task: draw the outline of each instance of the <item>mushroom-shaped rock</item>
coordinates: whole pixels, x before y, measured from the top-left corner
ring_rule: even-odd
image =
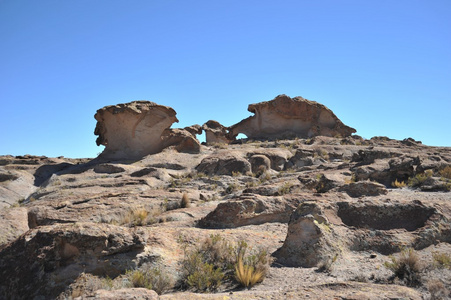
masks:
[[[279,95],[274,100],[249,105],[248,110],[256,115],[247,118],[229,128],[229,133],[230,137],[235,137],[240,133],[245,134],[248,138],[257,139],[288,138],[298,137],[305,138],[321,135],[326,136],[340,136],[344,137],[349,136],[357,130],[343,124],[330,109],[323,105],[316,102],[307,100],[301,97],[291,98],[285,95]]]
[[[97,121],[95,133],[98,137],[96,141],[98,145],[105,145],[105,149],[101,155],[103,158],[118,159],[133,159],[140,158],[146,155],[160,152],[164,148],[182,141],[189,144],[195,144],[195,142],[187,142],[187,138],[198,140],[186,130],[186,134],[181,132],[168,131],[170,127],[174,122],[178,122],[175,111],[171,107],[159,105],[153,102],[147,101],[134,101],[129,103],[107,106],[98,110],[94,117]],[[164,138],[161,136],[165,134]]]
[[[210,120],[203,124],[202,128],[206,133],[206,142],[207,144],[218,143],[230,143],[233,139],[228,138],[228,128],[224,126],[218,122],[214,120]]]

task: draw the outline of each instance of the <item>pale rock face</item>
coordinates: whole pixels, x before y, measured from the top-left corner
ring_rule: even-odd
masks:
[[[301,97],[291,98],[285,95],[279,95],[274,100],[249,105],[248,110],[256,115],[245,119],[229,128],[229,135],[234,138],[240,133],[244,134],[249,138],[258,139],[299,137],[304,138],[321,135],[326,136],[335,136],[339,135],[343,137],[349,136],[357,130],[343,124],[334,114],[330,109],[316,102],[307,100]]]
[[[206,133],[206,142],[207,144],[218,143],[229,143],[233,140],[228,137],[228,128],[222,125],[218,122],[214,120],[210,120],[203,124],[202,128]]]
[[[171,107],[159,105],[153,102],[147,101],[134,101],[129,103],[107,106],[98,110],[94,117],[98,121],[94,133],[99,136],[97,139],[97,145],[105,145],[105,149],[101,155],[102,157],[112,159],[132,159],[141,158],[146,155],[160,152],[167,147],[182,142],[189,146],[188,152],[195,152],[200,148],[200,144],[192,134],[186,130],[180,129],[176,130],[170,128],[173,123],[179,121],[176,117],[176,113]],[[179,147],[178,151],[184,151],[184,147]]]

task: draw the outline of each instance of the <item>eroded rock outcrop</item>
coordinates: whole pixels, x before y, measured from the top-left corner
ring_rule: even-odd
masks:
[[[234,138],[240,133],[245,134],[248,138],[257,139],[286,138],[298,137],[305,138],[321,135],[326,136],[340,136],[344,137],[349,136],[357,130],[343,124],[335,115],[332,111],[325,106],[316,102],[307,100],[301,97],[291,98],[285,95],[279,95],[274,100],[249,105],[248,110],[256,115],[245,119],[229,128],[229,136]]]
[[[129,103],[107,106],[98,110],[94,117],[97,121],[96,129],[94,133],[99,136],[96,141],[97,145],[104,145],[105,149],[101,155],[102,157],[116,159],[134,159],[159,152],[165,148],[173,145],[177,145],[177,150],[182,151],[193,152],[198,151],[200,146],[192,131],[181,129],[169,129],[174,122],[178,122],[175,110],[170,107],[161,105],[148,101],[134,101]]]

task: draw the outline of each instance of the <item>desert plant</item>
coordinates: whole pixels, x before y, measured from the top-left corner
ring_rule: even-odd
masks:
[[[400,183],[397,179],[393,182],[392,183],[392,187],[399,188],[401,188],[406,187],[406,183],[404,181],[400,181]]]
[[[245,241],[240,241],[234,246],[219,235],[212,235],[192,249],[187,249],[187,245],[184,241],[185,258],[182,262],[183,273],[183,284],[187,287],[202,291],[211,291],[215,290],[224,282],[231,282],[234,280],[239,284],[245,286],[251,286],[263,280],[268,272],[271,261],[270,257],[266,250],[261,250],[251,251]]]
[[[438,279],[432,279],[428,281],[427,286],[428,290],[431,295],[431,299],[434,300],[445,299],[449,295],[449,291],[442,282]]]
[[[239,185],[235,183],[232,183],[228,185],[224,192],[227,194],[231,194],[233,192],[238,190],[239,189]]]
[[[181,208],[186,208],[190,207],[191,203],[190,199],[187,193],[183,193],[180,205]]]
[[[409,286],[415,286],[419,285],[420,281],[420,273],[422,269],[419,258],[415,250],[411,248],[408,248],[401,251],[400,255],[397,259],[393,256],[390,256],[391,262],[385,262],[384,266],[393,272],[394,276],[402,280]]]
[[[294,185],[290,182],[285,182],[283,185],[278,188],[278,195],[283,195],[288,194],[293,186]]]
[[[232,171],[232,175],[233,177],[237,177],[242,176],[242,173],[238,171]]]
[[[451,257],[449,254],[445,253],[441,253],[435,252],[433,255],[434,265],[438,267],[439,268],[446,268],[451,269]]]
[[[132,287],[141,287],[154,290],[160,295],[171,288],[173,284],[169,276],[164,270],[159,267],[151,267],[153,268],[148,268],[132,270],[126,272],[126,277],[129,281]]]
[[[242,257],[239,257],[237,262],[235,266],[235,278],[239,284],[245,287],[251,287],[255,285],[257,283],[262,281],[264,277],[264,274],[262,270],[255,269],[254,267],[250,265],[244,264],[243,259]]]
[[[447,166],[445,167],[439,171],[439,174],[443,177],[449,179],[451,179],[451,166]]]
[[[433,172],[430,170],[425,171],[427,172],[417,174],[413,177],[409,178],[408,182],[408,186],[411,187],[418,187],[422,185],[425,181],[431,177],[432,177]]]

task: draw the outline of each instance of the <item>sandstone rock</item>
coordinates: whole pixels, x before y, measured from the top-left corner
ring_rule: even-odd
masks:
[[[28,224],[27,209],[19,207],[15,207],[11,208],[0,210],[0,249],[4,245],[8,243],[13,241],[29,229]]]
[[[371,196],[375,196],[387,194],[388,192],[384,185],[383,185],[379,183],[368,181],[361,181],[357,182],[353,182],[349,184],[347,184],[339,188],[339,192],[340,191],[346,192],[349,196],[354,197]]]
[[[269,158],[267,156],[263,155],[252,155],[249,159],[251,166],[252,173],[256,174],[260,174],[267,170],[271,169],[271,162]]]
[[[131,300],[158,300],[159,298],[158,294],[155,291],[144,288],[122,288],[124,289],[112,290],[106,290],[102,289],[96,291],[92,294],[76,298],[74,300],[86,300],[90,299],[95,300],[126,300],[124,299]]]
[[[199,153],[200,149],[200,144],[196,137],[189,131],[184,129],[165,129],[161,137],[163,142],[164,148],[171,146],[174,146],[175,149],[180,152],[193,153]]]
[[[288,201],[282,197],[267,197],[249,194],[243,194],[241,197],[225,202],[220,203],[215,210],[210,213],[199,221],[199,226],[206,228],[232,228],[249,225],[253,225],[271,222],[276,222],[287,223],[293,210],[298,206],[299,200]]]
[[[240,172],[241,174],[245,174],[251,171],[251,164],[244,158],[237,155],[232,154],[223,153],[218,153],[203,159],[200,164],[196,168],[197,172],[203,173],[207,175],[232,175],[233,172]]]
[[[0,252],[0,294],[7,299],[53,299],[67,287],[80,273],[85,272],[100,276],[116,276],[135,266],[133,260],[144,247],[144,243],[140,237],[126,229],[117,226],[89,223],[77,223],[77,224],[46,226],[31,230],[9,245]],[[20,257],[20,260],[10,259],[13,257]]]
[[[329,225],[329,222],[324,213],[319,205],[312,201],[306,201],[300,205],[293,213],[290,219],[288,227],[288,232],[285,240],[283,246],[274,253],[274,255],[279,263],[289,266],[298,267],[315,267],[320,263],[333,258],[338,254],[340,248],[338,244],[340,240]]]
[[[224,143],[228,144],[229,143],[233,140],[228,137],[228,128],[222,125],[218,122],[214,120],[210,120],[203,124],[202,128],[206,133],[206,143],[208,144],[219,143]]]
[[[145,101],[134,101],[129,103],[107,106],[98,110],[95,116],[97,123],[94,134],[99,136],[97,139],[97,145],[105,145],[105,149],[101,155],[102,158],[115,159],[134,159],[141,158],[146,155],[159,152],[166,147],[173,145],[177,145],[181,151],[198,151],[198,141],[190,131],[181,129],[168,129],[174,122],[178,122],[175,111],[170,107],[159,105],[153,102]]]
[[[316,102],[307,100],[301,97],[291,98],[285,95],[279,95],[274,100],[249,105],[248,110],[256,115],[243,120],[229,128],[229,132],[230,136],[235,137],[240,133],[245,134],[248,138],[255,139],[259,139],[299,137],[306,138],[319,135],[332,136],[341,135],[342,137],[349,136],[356,131],[352,128],[345,125],[336,117],[330,109]]]
[[[266,156],[270,159],[271,163],[271,168],[276,171],[281,171],[285,169],[285,166],[287,162],[293,155],[288,149],[279,148],[275,148],[273,149],[256,150],[248,152],[248,155],[262,155]]]

